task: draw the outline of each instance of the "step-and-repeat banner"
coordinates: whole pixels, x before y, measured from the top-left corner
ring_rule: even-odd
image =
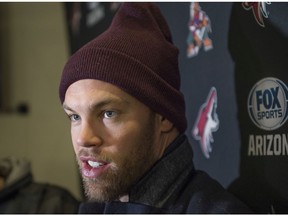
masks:
[[[205,2],[183,2],[179,3],[171,2],[166,3],[157,2],[169,25],[173,36],[173,40],[180,50],[179,62],[181,73],[181,88],[185,96],[188,127],[186,133],[193,147],[195,166],[207,172],[224,186],[250,206],[255,212],[268,213],[279,213],[288,212],[288,148],[288,53],[288,3],[248,2],[229,3]],[[97,3],[93,2],[79,3],[65,3],[71,54],[87,42],[105,30],[109,25],[114,15],[121,3]]]

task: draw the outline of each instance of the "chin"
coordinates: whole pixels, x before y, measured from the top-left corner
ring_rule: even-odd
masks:
[[[122,185],[119,181],[119,177],[116,181],[116,179],[112,179],[112,181],[110,177],[110,179],[101,180],[97,179],[98,180],[87,179],[83,179],[85,194],[88,200],[90,201],[102,203],[103,202],[108,202],[112,201],[119,200],[119,196],[120,197],[127,193],[129,187]]]

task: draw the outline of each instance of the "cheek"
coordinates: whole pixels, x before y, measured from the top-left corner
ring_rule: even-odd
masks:
[[[131,124],[126,124],[121,126],[121,127],[114,128],[113,130],[109,130],[106,134],[104,139],[107,147],[109,148],[109,151],[115,155],[122,155],[120,156],[128,155],[137,146],[140,141],[141,143],[141,138],[140,138],[142,131],[137,124],[135,124],[129,123]]]
[[[76,129],[71,127],[71,132],[70,130],[71,135],[71,139],[73,146],[74,151],[77,152],[79,147],[78,146],[76,142],[78,135],[77,130],[74,130]]]

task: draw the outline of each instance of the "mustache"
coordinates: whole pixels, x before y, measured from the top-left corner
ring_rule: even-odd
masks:
[[[83,149],[79,151],[77,155],[76,153],[76,158],[79,163],[80,161],[80,157],[87,157],[92,158],[99,161],[103,161],[109,163],[113,162],[113,159],[107,154],[103,152],[99,152],[99,151],[97,152],[93,151],[89,150],[91,151],[84,149]]]

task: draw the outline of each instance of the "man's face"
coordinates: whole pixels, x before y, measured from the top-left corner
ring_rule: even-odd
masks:
[[[131,186],[137,182],[161,156],[163,152],[163,147],[161,143],[159,125],[161,121],[161,116],[152,112],[148,107],[115,86],[98,80],[87,79],[74,82],[67,90],[63,106],[65,111],[71,120],[71,131],[73,146],[83,179],[86,194],[90,200],[101,202],[114,200],[128,193]]]

